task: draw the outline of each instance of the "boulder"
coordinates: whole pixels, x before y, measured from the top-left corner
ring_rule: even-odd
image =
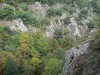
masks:
[[[36,2],[33,4],[29,5],[29,10],[35,13],[35,14],[44,18],[46,17],[46,11],[48,10],[49,6],[46,4],[41,4],[40,2]]]
[[[28,30],[28,28],[24,25],[22,20],[20,19],[15,19],[17,20],[13,20],[9,25],[10,29],[13,30],[19,30],[23,32],[27,32]]]

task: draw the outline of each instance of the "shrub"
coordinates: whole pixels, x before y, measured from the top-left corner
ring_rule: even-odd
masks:
[[[0,9],[0,19],[5,19],[9,20],[14,18],[15,14],[14,16],[14,8],[12,6],[8,5],[4,6],[4,7]]]
[[[45,70],[43,74],[44,75],[59,75],[57,74],[61,73],[62,67],[62,60],[59,60],[55,58],[50,58],[52,59],[49,59],[46,66],[45,65]]]
[[[64,37],[61,43],[62,48],[68,49],[72,47],[74,43],[74,41],[73,40],[66,36],[67,37]],[[73,41],[73,43],[71,42]]]
[[[42,20],[41,18],[40,23],[44,25],[49,25],[50,24],[50,20],[47,18],[43,19]]]
[[[95,15],[94,17],[93,15],[93,22],[96,28],[100,28],[100,16],[99,15]]]
[[[57,40],[54,38],[50,38],[48,42],[48,43],[50,47],[51,53],[58,48],[59,44]]]
[[[55,5],[53,4],[57,3],[57,0],[48,0],[48,4],[51,5]]]
[[[66,17],[64,20],[64,24],[70,24],[70,17]]]
[[[86,18],[87,18],[88,13],[88,9],[86,8],[82,8],[79,14],[79,19]]]
[[[56,30],[54,33],[54,37],[57,39],[65,37],[64,36],[63,31],[61,30]]]
[[[41,3],[45,4],[48,3],[48,0],[41,0]]]
[[[27,3],[22,3],[21,6],[23,10],[28,10],[28,6]]]
[[[47,15],[50,16],[61,16],[62,14],[63,9],[62,11],[62,9],[50,8],[49,8],[47,12]]]
[[[48,43],[46,38],[41,36],[40,38],[35,38],[34,41],[34,45],[35,49],[39,52],[41,56],[46,56],[49,51],[48,47],[49,49]]]
[[[62,59],[64,59],[64,55],[65,51],[63,48],[57,48],[53,53],[53,58]]]
[[[21,18],[23,20],[24,24],[29,25],[37,26],[38,24],[37,25],[38,22],[36,18],[32,16],[33,15],[29,12],[23,11],[21,10],[17,12],[17,18]]]
[[[18,0],[4,0],[3,2],[7,4],[9,4],[13,6],[17,6],[17,4]]]
[[[94,28],[94,24],[92,22],[88,22],[90,23],[87,23],[88,28]]]
[[[92,50],[100,52],[100,31],[98,31],[95,36],[93,40],[91,41],[90,48]]]
[[[12,59],[8,57],[7,62],[5,66],[4,74],[7,75],[19,75],[20,73],[19,69],[17,65]]]
[[[99,0],[94,0],[90,2],[92,3],[91,4],[93,8],[93,11],[97,13],[100,13],[100,4],[99,6],[100,2]]]

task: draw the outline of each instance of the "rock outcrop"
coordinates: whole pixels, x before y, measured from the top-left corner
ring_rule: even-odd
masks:
[[[43,18],[47,17],[46,16],[46,11],[48,10],[49,6],[46,4],[41,4],[40,2],[36,2],[33,4],[29,5],[29,10],[36,14],[37,15],[42,17]]]
[[[66,50],[65,56],[65,60],[66,62],[63,69],[63,75],[69,75],[67,73],[69,72],[67,72],[72,61],[77,58],[77,57],[85,54],[85,53],[89,53],[88,52],[89,43],[83,43],[85,44],[81,44],[79,47],[79,48],[74,47],[70,49],[67,51]],[[74,57],[72,60],[71,56],[75,56]],[[73,75],[73,74],[72,73],[72,75]]]
[[[51,20],[50,25],[46,27],[46,34],[48,37],[52,37],[54,32],[58,29],[61,29],[62,30],[66,28],[68,30],[69,36],[73,38],[78,37],[84,37],[85,36],[88,29],[87,25],[83,24],[85,25],[78,25],[74,18],[70,18],[70,24],[64,24],[63,18],[64,20],[66,17],[65,18],[66,14],[64,14],[60,17],[56,17]]]
[[[10,29],[13,30],[19,30],[23,32],[27,32],[28,30],[28,28],[24,25],[22,20],[20,19],[16,19],[18,20],[14,20],[10,23],[9,24]]]
[[[58,17],[51,18],[53,19],[50,21],[50,25],[46,27],[46,36],[51,37],[53,37],[54,32],[57,30],[62,29],[62,31],[64,27],[64,23],[61,18],[61,17],[58,16]]]
[[[88,29],[87,25],[83,24],[85,25],[78,25],[74,18],[70,18],[70,22],[72,22],[68,25],[67,26],[69,33],[70,37],[81,37],[85,36],[85,34]]]

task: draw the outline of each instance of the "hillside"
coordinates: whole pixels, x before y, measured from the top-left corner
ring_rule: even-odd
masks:
[[[99,49],[100,43],[100,29],[99,31],[100,23],[100,0],[0,0],[0,75],[100,75],[100,57],[99,53],[100,47]]]

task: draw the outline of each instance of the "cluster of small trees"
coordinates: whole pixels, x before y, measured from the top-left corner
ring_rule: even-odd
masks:
[[[49,8],[47,12],[47,14],[49,17],[51,16],[55,17],[53,16],[61,16],[63,11],[63,9],[51,8]]]
[[[65,41],[68,41],[68,39],[59,38],[62,39],[62,44],[58,43],[58,40],[55,38],[49,38],[45,37],[40,33],[26,33],[12,32],[9,28],[1,26],[0,27],[0,58],[1,58],[0,63],[0,74],[5,75],[34,75],[32,74],[39,75],[56,75],[61,73],[62,71],[63,64],[64,60],[63,61],[64,55],[65,50],[69,48],[70,45],[71,48],[71,45],[67,43],[71,43],[69,42],[66,43]],[[66,48],[67,46],[68,48]]]

